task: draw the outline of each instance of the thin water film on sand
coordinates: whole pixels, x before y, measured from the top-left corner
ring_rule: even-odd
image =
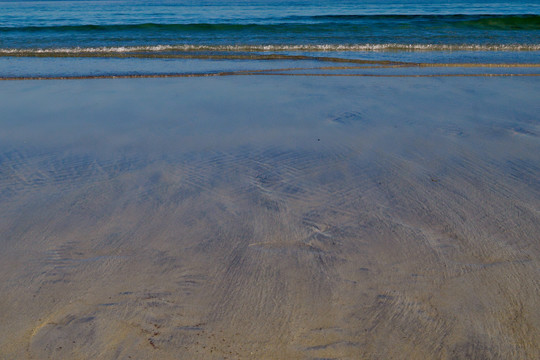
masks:
[[[0,351],[6,358],[182,358],[189,359],[254,358],[487,358],[532,359],[540,355],[539,280],[540,130],[538,120],[538,82],[533,78],[361,78],[265,76],[207,78],[0,82],[2,117],[0,143]]]

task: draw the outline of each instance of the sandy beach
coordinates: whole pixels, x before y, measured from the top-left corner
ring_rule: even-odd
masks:
[[[452,77],[414,78],[235,76],[207,78],[0,81],[0,359],[540,359],[540,121],[540,84],[535,77]]]

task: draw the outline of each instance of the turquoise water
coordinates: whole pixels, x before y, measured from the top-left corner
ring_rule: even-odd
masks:
[[[218,53],[223,57],[233,54],[248,54],[252,59],[263,54],[284,55],[337,56],[343,58],[443,62],[538,62],[540,51],[540,1],[514,1],[498,2],[476,1],[418,1],[412,2],[399,0],[365,1],[295,0],[222,1],[216,0],[107,1],[0,1],[0,76],[26,76],[42,74],[26,68],[35,66],[12,58],[51,57],[102,58],[134,56],[138,57],[137,73],[153,72],[151,65],[147,70],[141,64],[153,57],[204,56]],[[58,59],[56,73],[66,72],[79,74],[77,65]],[[103,67],[104,62],[92,62],[95,68]],[[125,71],[130,72],[132,62],[126,62]],[[172,72],[177,69],[169,63]]]

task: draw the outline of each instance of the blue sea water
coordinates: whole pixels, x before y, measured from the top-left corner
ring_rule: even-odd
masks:
[[[538,63],[540,51],[540,0],[491,1],[359,0],[232,0],[174,0],[22,1],[0,0],[0,76],[36,75],[39,67],[43,74],[72,74],[101,73],[104,63],[94,59],[117,57],[137,57],[138,61],[125,61],[125,68],[116,66],[118,72],[155,73],[155,64],[147,61],[156,57],[173,59],[208,56],[231,60],[231,54],[242,54],[253,59],[257,57],[303,55],[377,60],[445,62],[517,62]],[[176,72],[181,61],[167,62],[163,70]],[[55,62],[38,62],[29,58],[58,58]],[[80,59],[67,62],[66,57]]]

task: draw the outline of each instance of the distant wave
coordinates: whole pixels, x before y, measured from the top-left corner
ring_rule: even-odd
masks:
[[[493,14],[484,14],[482,15],[333,15],[295,16],[279,19],[269,23],[262,22],[252,23],[185,23],[171,24],[149,23],[140,24],[84,25],[36,26],[6,27],[0,27],[0,33],[19,32],[104,32],[133,31],[142,32],[147,31],[188,32],[192,31],[199,32],[224,32],[250,30],[257,31],[299,31],[312,32],[329,25],[336,26],[342,26],[344,31],[350,26],[371,25],[375,22],[380,26],[396,24],[401,25],[455,28],[464,28],[490,30],[540,30],[540,15],[530,14],[499,15]],[[340,30],[336,27],[335,32]]]
[[[407,44],[390,43],[386,44],[345,44],[295,45],[192,45],[188,44],[182,45],[129,46],[111,47],[84,47],[62,48],[32,48],[28,49],[12,48],[0,48],[0,56],[68,56],[73,57],[80,56],[91,57],[138,54],[142,57],[162,54],[172,57],[175,52],[300,52],[346,52],[409,51],[540,51],[540,44],[525,45],[521,44],[489,45],[467,44]]]
[[[483,14],[379,14],[335,14],[313,15],[305,16],[301,15],[288,17],[288,19],[295,20],[307,19],[322,20],[345,20],[368,19],[396,19],[405,20],[409,19],[430,20],[478,20],[485,19],[508,20],[513,20],[527,22],[537,22],[540,15],[531,13],[515,14],[495,14],[485,13]]]

